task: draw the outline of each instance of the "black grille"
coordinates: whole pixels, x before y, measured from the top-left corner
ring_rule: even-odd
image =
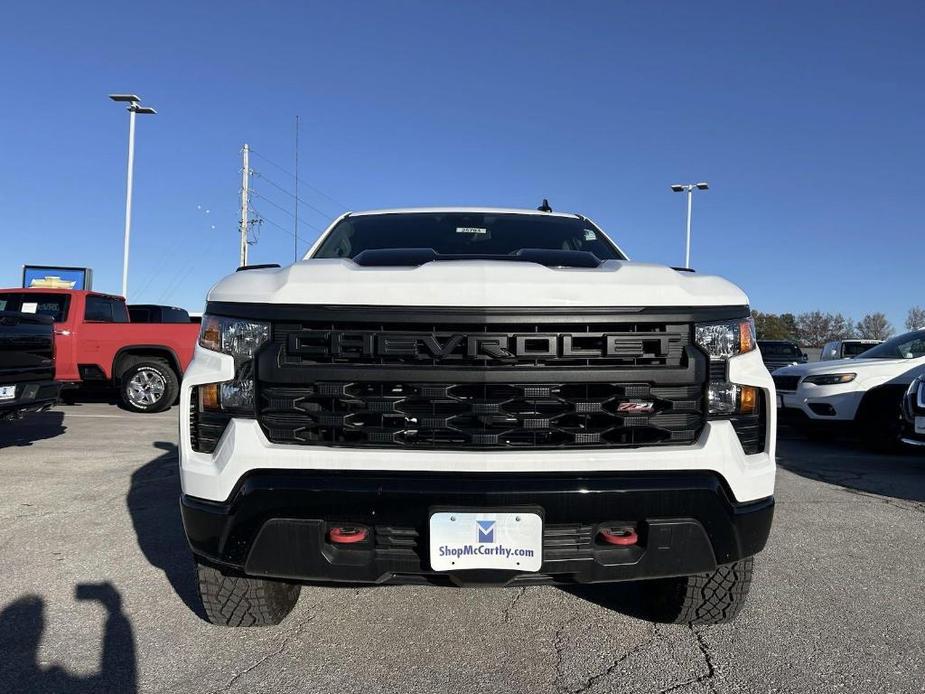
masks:
[[[800,380],[800,376],[780,375],[772,375],[773,380],[778,391],[794,391],[796,390]]]
[[[342,383],[325,382],[303,387],[269,386],[262,388],[260,421],[269,440],[280,443],[441,448],[500,447],[621,446],[688,443],[694,440],[703,423],[703,389],[700,385],[659,387],[644,383],[530,384]]]
[[[271,343],[261,350],[256,363],[258,420],[269,441],[283,444],[440,449],[627,447],[694,443],[705,422],[704,396],[709,364],[705,354],[691,345],[691,323],[669,320],[638,321],[624,316],[608,322],[525,315],[502,319],[469,317],[452,324],[444,316],[411,315],[384,324],[380,320],[274,322]]]
[[[191,389],[190,404],[190,436],[192,449],[197,452],[213,453],[230,419],[230,415],[223,413],[204,412],[199,409],[199,387],[195,386]]]
[[[443,366],[480,366],[501,365],[569,367],[588,366],[678,366],[682,360],[685,346],[689,343],[689,324],[637,322],[620,323],[510,324],[490,322],[474,325],[439,323],[358,323],[323,321],[275,323],[272,340],[279,348],[281,366],[298,366],[322,364]]]
[[[745,454],[750,455],[765,451],[766,427],[766,420],[765,411],[767,406],[765,400],[764,391],[759,389],[756,410],[754,414],[746,415],[736,415],[729,418]]]

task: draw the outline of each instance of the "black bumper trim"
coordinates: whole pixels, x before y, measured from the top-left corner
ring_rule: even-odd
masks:
[[[13,417],[23,413],[38,411],[50,407],[58,401],[61,389],[63,384],[52,380],[45,381],[21,382],[8,385],[16,385],[16,397],[11,400],[0,401],[0,418]],[[0,375],[0,385],[5,385],[2,380]]]
[[[709,472],[570,474],[471,474],[260,471],[244,477],[230,501],[222,504],[184,496],[180,499],[184,524],[192,552],[205,559],[248,574],[301,581],[392,582],[536,582],[591,583],[699,573],[758,553],[766,543],[773,515],[773,497],[745,504],[736,503],[719,476]],[[539,575],[498,572],[459,572],[453,575],[435,574],[430,568],[427,529],[428,510],[434,506],[507,508],[527,505],[541,506],[545,517],[544,561]],[[638,546],[617,548],[595,541],[598,525],[617,522],[636,525],[641,539]],[[327,542],[326,531],[330,523],[363,524],[372,529],[370,541],[340,548]]]

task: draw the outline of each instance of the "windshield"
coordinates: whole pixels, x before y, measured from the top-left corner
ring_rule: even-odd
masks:
[[[467,212],[429,213],[414,212],[354,216],[345,218],[331,232],[315,253],[313,258],[353,258],[365,250],[394,249],[432,249],[440,255],[510,255],[522,249],[538,249],[592,252],[599,260],[626,259],[593,224],[584,219],[551,215]]]
[[[918,330],[895,337],[872,348],[863,353],[862,358],[867,359],[911,359],[925,356],[925,330]]]
[[[766,342],[758,341],[760,352],[765,356],[791,358],[798,359],[802,357],[802,352],[797,346],[790,343],[774,342]]]
[[[875,345],[871,343],[846,342],[843,346],[843,355],[846,357],[855,357],[869,350]]]
[[[11,292],[0,293],[0,311],[17,311],[42,315],[51,316],[54,322],[62,322],[66,319],[68,299],[67,294]]]

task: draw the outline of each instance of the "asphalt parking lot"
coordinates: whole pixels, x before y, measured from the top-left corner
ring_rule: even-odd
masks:
[[[875,455],[846,443],[818,443],[785,436],[780,441],[777,515],[769,547],[760,558],[749,604],[734,624],[697,629],[653,624],[636,618],[632,585],[566,590],[551,587],[458,589],[414,587],[368,588],[305,588],[295,612],[278,628],[236,630],[213,627],[201,619],[177,506],[177,408],[159,415],[132,415],[102,401],[61,407],[18,423],[0,423],[0,517],[0,691],[7,692],[472,692],[925,692],[925,456]]]

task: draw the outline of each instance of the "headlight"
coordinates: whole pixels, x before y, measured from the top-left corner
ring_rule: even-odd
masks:
[[[708,391],[708,415],[712,417],[722,417],[740,414],[756,414],[758,410],[758,389],[751,386],[746,386],[725,382],[710,383]]]
[[[700,324],[695,325],[695,342],[700,347],[713,359],[724,359],[752,351],[756,348],[756,343],[754,323],[751,317],[718,323]]]
[[[207,384],[201,387],[200,406],[205,411],[222,411],[244,415],[254,416],[255,406],[255,385],[253,356],[260,347],[269,340],[270,332],[269,324],[257,321],[209,315],[204,315],[198,344],[204,348],[230,355],[234,360],[235,375],[232,380],[221,383]]]
[[[803,379],[803,383],[811,383],[817,385],[833,385],[851,382],[856,379],[856,373],[837,373],[833,374],[810,375]]]
[[[270,326],[265,322],[210,315],[203,316],[199,340],[199,343],[203,348],[230,355],[235,359],[236,365],[252,358],[257,349],[269,340]]]

